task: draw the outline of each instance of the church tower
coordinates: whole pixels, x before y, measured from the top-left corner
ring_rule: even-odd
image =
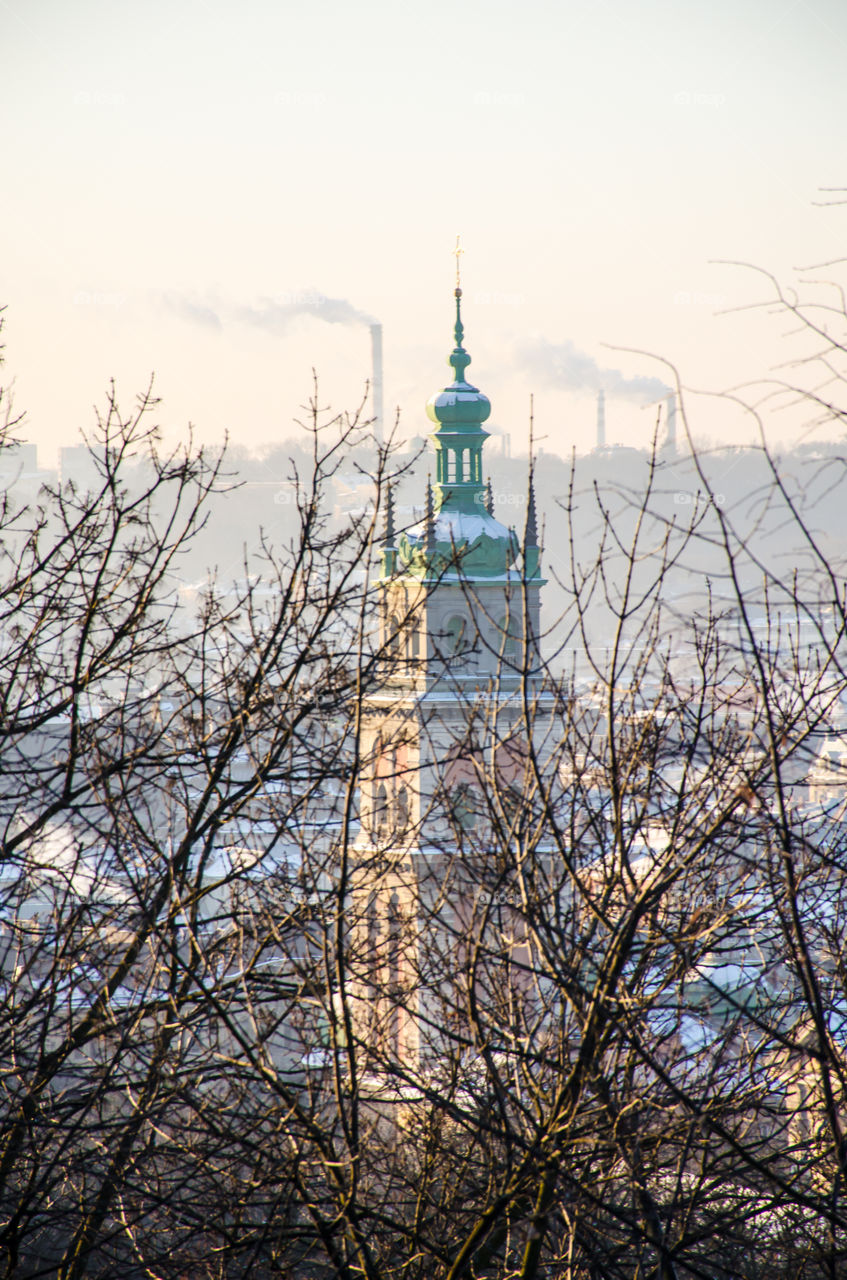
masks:
[[[521,769],[527,702],[543,698],[538,646],[542,579],[533,482],[530,471],[522,536],[496,519],[490,482],[483,481],[483,448],[489,433],[482,427],[491,412],[488,398],[466,379],[471,358],[463,345],[462,290],[456,284],[454,346],[448,357],[454,379],[429,399],[426,412],[434,424],[435,482],[426,479],[423,521],[398,533],[391,493],[387,500],[378,592],[379,641],[386,660],[381,688],[366,701],[360,751],[365,762],[360,797],[361,833],[357,842],[352,909],[353,953],[358,959],[354,991],[358,1033],[382,1059],[401,1059],[427,1052],[414,1004],[423,997],[419,953],[438,916],[437,901],[446,863],[455,861],[462,834],[481,823],[487,779]]]

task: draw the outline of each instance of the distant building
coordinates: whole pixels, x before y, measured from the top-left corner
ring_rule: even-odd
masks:
[[[76,488],[81,491],[97,488],[100,483],[100,474],[95,457],[87,445],[62,446],[59,451],[59,480],[62,485],[73,483]]]

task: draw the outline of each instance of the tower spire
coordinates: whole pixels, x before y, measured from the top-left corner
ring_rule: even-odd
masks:
[[[456,383],[465,382],[465,370],[472,360],[463,347],[464,328],[461,316],[461,301],[462,297],[461,278],[461,266],[460,259],[464,252],[460,245],[460,235],[456,236],[456,247],[453,252],[456,259],[456,282],[454,292],[454,296],[456,304],[456,314],[454,326],[454,351],[448,359],[454,369]]]
[[[489,399],[467,380],[466,371],[472,359],[463,345],[464,331],[461,310],[462,292],[461,283],[460,256],[463,252],[458,235],[455,252],[456,264],[454,347],[447,359],[454,372],[452,383],[429,399],[426,413],[439,427],[433,437],[437,458],[434,498],[436,508],[478,514],[485,503],[485,488],[482,476],[482,447],[488,434],[481,425],[490,415]]]

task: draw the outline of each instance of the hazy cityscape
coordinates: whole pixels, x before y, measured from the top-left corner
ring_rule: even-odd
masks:
[[[0,101],[7,116],[0,400],[0,1278],[19,1280],[838,1280],[847,1275],[847,354],[843,149],[847,10],[833,0],[668,5],[665,0],[408,6],[157,0],[141,6],[10,0],[0,15]]]

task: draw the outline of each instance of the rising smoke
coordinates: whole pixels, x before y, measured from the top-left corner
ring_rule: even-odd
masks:
[[[517,359],[521,368],[534,377],[552,386],[574,390],[605,391],[608,395],[648,402],[667,396],[671,391],[660,379],[644,376],[626,378],[619,370],[600,367],[592,357],[581,351],[569,340],[555,344],[543,339],[535,342],[522,344],[517,353]]]
[[[158,296],[157,302],[172,314],[185,321],[209,329],[221,330],[223,326],[218,304],[200,300],[193,296],[170,291]]]
[[[253,305],[237,305],[215,298],[199,299],[195,296],[169,292],[161,295],[160,300],[166,309],[184,320],[209,328],[220,329],[234,323],[246,324],[277,335],[284,333],[297,318],[309,315],[330,324],[370,326],[375,323],[374,319],[356,308],[348,300],[328,297],[316,290],[301,290],[260,299]]]

